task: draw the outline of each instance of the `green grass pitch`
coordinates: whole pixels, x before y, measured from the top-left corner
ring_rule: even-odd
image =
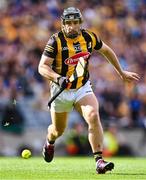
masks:
[[[110,160],[114,162],[115,164],[115,169],[111,172],[106,173],[108,174],[104,174],[100,175],[95,173],[95,166],[94,159],[91,157],[55,157],[53,161],[49,164],[44,161],[43,158],[37,157],[39,158],[32,157],[29,159],[16,158],[16,157],[12,158],[0,157],[0,180],[97,180],[95,179],[104,180],[140,180],[144,179],[146,180],[146,158],[115,158],[107,159],[105,160]]]

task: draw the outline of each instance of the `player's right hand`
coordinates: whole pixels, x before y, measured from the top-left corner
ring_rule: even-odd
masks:
[[[61,76],[57,78],[57,84],[62,88],[67,88],[69,81],[70,80],[66,77],[63,77]]]

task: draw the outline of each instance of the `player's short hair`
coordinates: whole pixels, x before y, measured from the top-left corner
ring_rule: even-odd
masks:
[[[79,9],[74,7],[69,7],[65,9],[64,9],[63,13],[61,17],[61,19],[64,25],[65,23],[65,21],[68,20],[74,20],[79,19],[79,22],[82,23],[83,21],[82,15]]]

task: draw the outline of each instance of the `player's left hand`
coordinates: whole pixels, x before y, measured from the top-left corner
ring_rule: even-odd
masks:
[[[128,71],[123,71],[121,75],[121,77],[123,80],[123,81],[127,82],[138,81],[140,78],[140,76],[136,73]]]

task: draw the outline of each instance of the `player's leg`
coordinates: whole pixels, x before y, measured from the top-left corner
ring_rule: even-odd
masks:
[[[98,107],[99,107],[98,102],[94,94],[89,94],[84,97],[76,103],[75,107],[84,118],[86,121],[88,125],[88,136],[91,147],[93,152],[102,151],[103,147],[103,131],[100,120],[99,116],[99,112]]]
[[[103,141],[103,129],[100,121],[99,110],[99,104],[94,94],[93,93],[88,95],[87,95],[80,99],[75,105],[75,107],[85,119],[88,125],[88,138],[94,155],[96,162],[97,169],[96,167],[97,174],[98,173],[104,173],[109,170],[112,170],[114,166],[115,165],[111,162],[106,162],[102,159]]]
[[[68,114],[67,112],[58,113],[54,111],[51,111],[52,124],[48,127],[48,132],[45,144],[43,148],[43,155],[46,162],[51,162],[53,160],[54,154],[54,145],[55,141],[58,137],[62,135],[66,127]]]
[[[72,110],[73,106],[73,102],[71,93],[68,91],[64,90],[51,104],[51,106],[50,110],[52,123],[51,124],[48,128],[48,132],[45,145],[44,144],[43,150],[43,154],[44,158],[47,162],[51,162],[53,158],[54,154],[54,145],[55,141],[58,137],[62,135],[66,127],[68,117],[68,113]],[[59,86],[54,83],[52,83],[50,89],[51,87],[51,97],[55,95],[59,90]]]
[[[58,112],[51,111],[51,115],[52,123],[48,128],[48,133],[47,137],[49,141],[49,142],[54,141],[60,136],[62,135],[66,127],[68,115],[68,113],[66,112],[56,113]]]

